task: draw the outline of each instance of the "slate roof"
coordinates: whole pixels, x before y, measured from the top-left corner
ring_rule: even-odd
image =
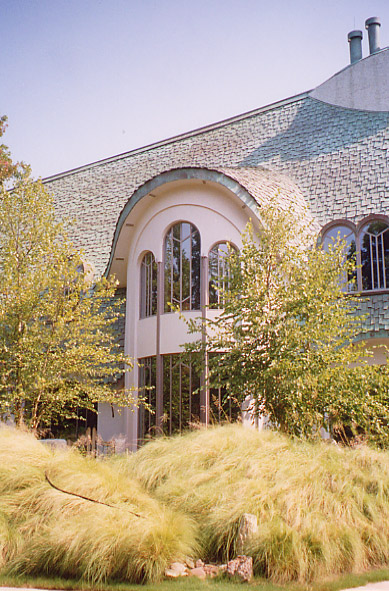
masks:
[[[355,222],[371,213],[388,213],[388,179],[389,113],[366,112],[332,106],[303,95],[265,109],[253,112],[231,121],[143,149],[46,179],[46,187],[55,194],[58,213],[76,220],[74,239],[84,249],[87,259],[92,261],[98,273],[105,272],[115,226],[121,210],[137,188],[152,177],[171,168],[194,166],[220,169],[243,168],[260,166],[288,177],[298,185],[320,225],[338,218],[347,218]]]
[[[147,181],[162,172],[181,167],[204,167],[221,171],[247,186],[251,194],[259,200],[263,194],[263,181],[269,187],[281,179],[298,193],[309,205],[311,212],[321,227],[333,219],[346,218],[356,223],[371,213],[389,214],[388,163],[389,129],[389,112],[370,112],[334,106],[320,101],[304,94],[184,135],[45,179],[46,186],[54,194],[58,213],[76,220],[73,240],[84,250],[86,258],[91,261],[99,274],[107,268],[115,227],[121,211],[136,190]],[[384,300],[384,312],[374,309],[372,332],[389,327],[388,303]]]

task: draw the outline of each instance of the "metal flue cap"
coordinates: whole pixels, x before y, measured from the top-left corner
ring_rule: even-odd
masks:
[[[363,35],[362,31],[360,30],[354,30],[348,33],[348,40],[350,41],[351,39],[358,38],[362,39]]]
[[[365,22],[365,26],[367,30],[371,24],[375,25],[381,26],[381,22],[379,17],[369,17]]]
[[[380,29],[381,23],[379,17],[371,17],[365,21],[365,26],[368,31],[369,41],[369,45],[370,55],[380,50]]]
[[[362,59],[362,39],[363,33],[359,30],[354,30],[348,33],[348,41],[350,45],[350,63],[353,64],[358,61]]]

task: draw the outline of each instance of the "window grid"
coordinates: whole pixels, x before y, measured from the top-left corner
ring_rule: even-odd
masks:
[[[142,259],[140,279],[141,279],[140,300],[140,318],[144,318],[156,315],[157,311],[157,265],[154,256],[151,252],[147,252]]]
[[[231,267],[229,258],[232,252],[236,252],[236,249],[227,242],[221,242],[217,244],[210,250],[208,259],[209,277],[209,306],[212,308],[219,308],[223,307],[225,299],[225,292],[230,288],[231,272]]]
[[[193,423],[200,421],[200,378],[190,360],[184,359],[182,355],[178,354],[163,355],[163,386],[164,390],[163,403],[163,433],[170,435],[179,432],[188,427]]]
[[[148,406],[147,409],[144,404],[140,403],[138,410],[138,439],[141,443],[148,435],[152,435],[156,426],[156,416],[155,412],[156,408],[156,359],[155,355],[150,357],[142,358],[138,360],[139,364],[138,376],[139,394],[140,398],[144,399]]]
[[[187,310],[200,310],[200,236],[198,230],[193,226],[186,222],[181,222],[172,226],[166,235],[164,252],[165,254],[165,299],[164,312],[171,312],[170,303],[174,307],[178,307],[180,311]]]
[[[387,262],[389,259],[389,225],[380,220],[375,220],[363,227],[360,236],[361,268],[361,282],[363,290],[372,291],[376,290],[387,289],[389,269]]]

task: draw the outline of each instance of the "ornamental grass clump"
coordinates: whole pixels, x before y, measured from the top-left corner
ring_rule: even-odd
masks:
[[[127,461],[129,475],[139,481],[158,501],[173,509],[183,511],[199,524],[202,559],[225,561],[236,554],[237,531],[243,513],[252,513],[258,517],[259,531],[246,547],[245,552],[253,556],[255,573],[279,583],[296,580],[309,581],[336,574],[356,572],[389,564],[389,453],[368,448],[350,449],[322,442],[312,443],[293,440],[274,432],[259,432],[236,424],[190,433],[184,436],[157,440],[146,445]]]
[[[259,523],[258,533],[246,543],[245,553],[253,557],[255,573],[278,583],[293,581],[313,581],[338,574],[351,573],[389,565],[389,453],[364,447],[353,449],[323,443],[301,442],[270,431],[260,432],[237,425],[226,425],[150,442],[130,457],[99,460],[84,457],[75,451],[52,451],[28,434],[6,428],[0,428],[0,554],[3,570],[13,574],[54,575],[97,582],[112,580],[139,582],[159,580],[170,563],[186,556],[224,562],[236,556],[238,529],[243,513],[256,514]],[[56,487],[114,506],[108,506],[63,493],[48,484],[45,473]]]
[[[0,428],[0,549],[4,568],[12,574],[51,575],[85,579],[92,582],[111,580],[138,582],[159,580],[170,562],[196,552],[195,527],[191,519],[161,503],[146,492],[140,483],[123,473],[120,463],[85,458],[75,451],[52,451],[30,435],[6,428]],[[114,506],[110,507],[63,493],[51,487],[44,474],[59,488]]]

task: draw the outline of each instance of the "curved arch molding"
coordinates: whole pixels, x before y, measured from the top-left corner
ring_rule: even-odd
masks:
[[[193,180],[193,179],[212,182],[225,188],[238,197],[242,203],[252,210],[255,216],[259,218],[259,208],[271,197],[279,195],[280,201],[287,203],[293,201],[306,210],[306,203],[301,191],[295,183],[286,177],[267,169],[258,167],[252,168],[220,168],[214,169],[195,167],[188,167],[168,170],[157,175],[139,187],[132,195],[122,210],[117,222],[113,238],[109,260],[104,275],[108,276],[110,272],[118,239],[126,219],[134,207],[141,199],[160,187],[166,184],[177,181]]]

